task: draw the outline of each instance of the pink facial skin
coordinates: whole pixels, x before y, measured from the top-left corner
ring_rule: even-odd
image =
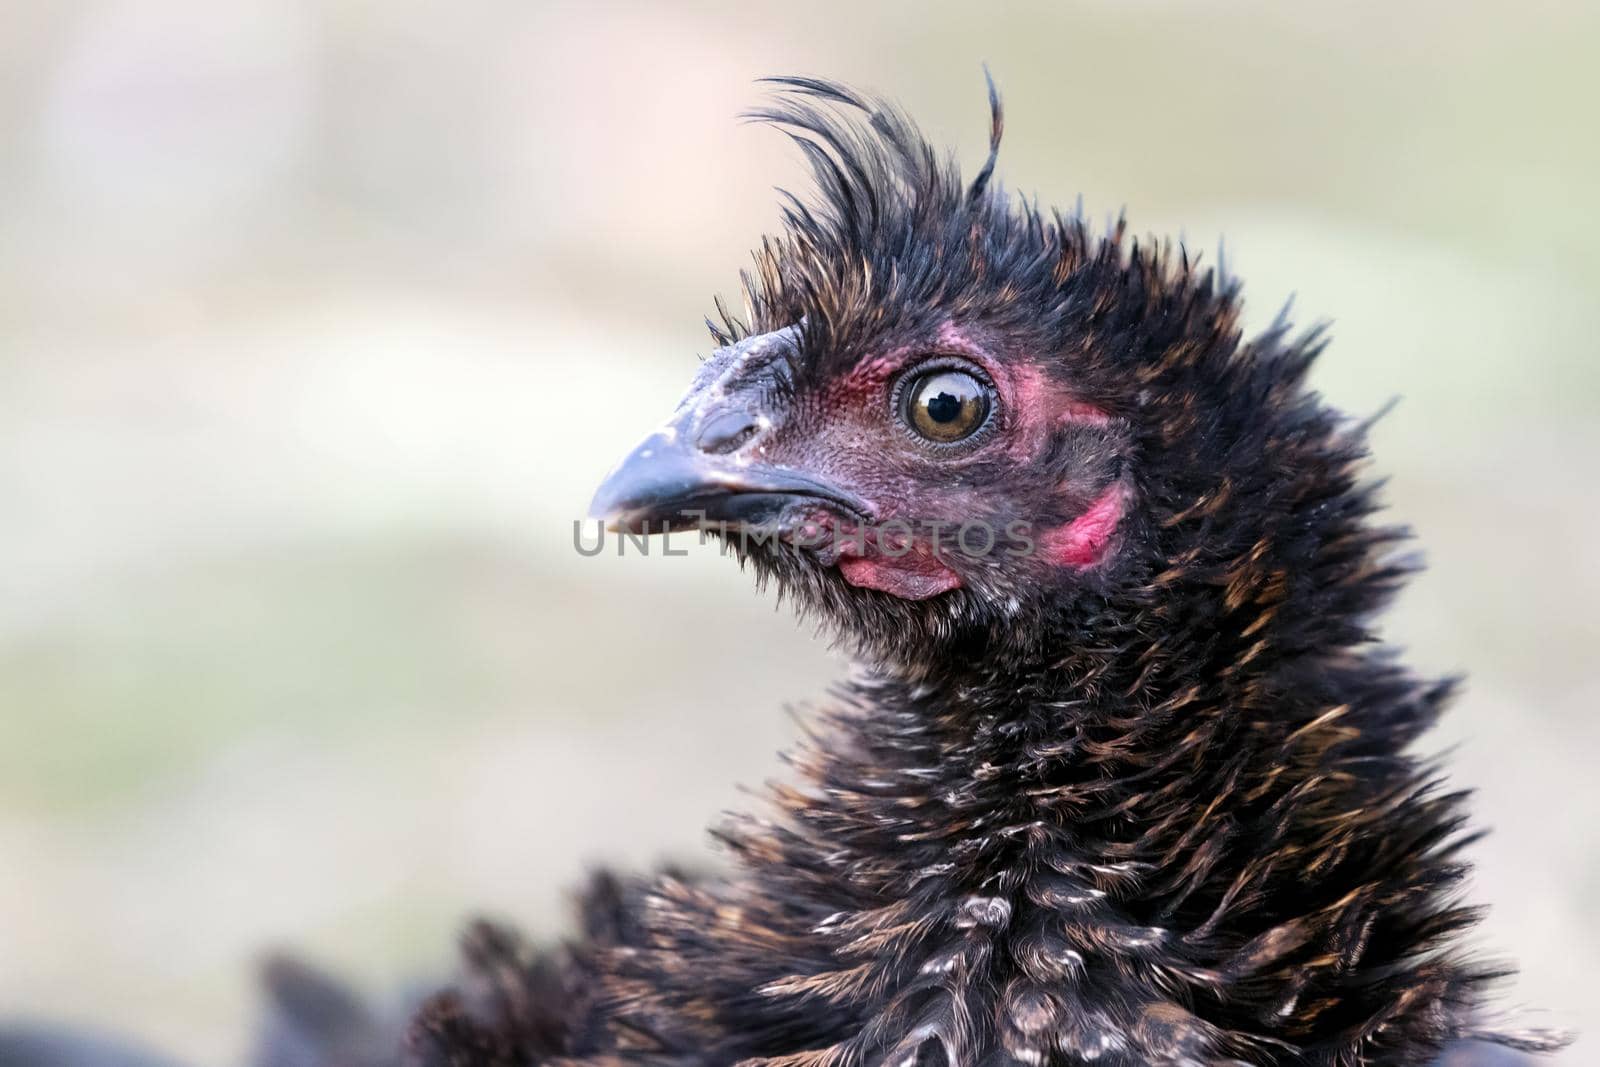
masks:
[[[923,600],[962,585],[960,577],[931,552],[917,544],[910,552],[896,558],[878,555],[843,555],[837,563],[842,576],[853,586],[875,589],[908,600]],[[1044,532],[1038,540],[1037,551],[1058,565],[1081,571],[1096,565],[1101,561],[1123,515],[1125,488],[1119,483],[1107,488],[1086,511],[1070,522]]]
[[[1057,427],[1069,421],[1102,426],[1112,422],[1110,414],[1069,394],[1040,370],[1023,362],[993,360],[980,342],[952,323],[939,330],[936,345],[908,347],[887,352],[863,363],[832,391],[831,404],[846,406],[878,404],[889,382],[907,366],[907,360],[931,351],[963,356],[987,370],[999,390],[1006,413],[998,446],[1021,463],[1027,463],[1044,448]],[[842,577],[853,586],[878,590],[908,600],[923,600],[963,585],[961,579],[927,543],[918,540],[904,554],[893,556],[869,547],[843,550],[836,561]],[[1119,484],[1108,488],[1086,511],[1067,524],[1041,532],[1036,550],[1043,558],[1059,566],[1081,571],[1100,562],[1124,512],[1124,488]],[[892,516],[892,504],[880,517]]]
[[[1095,565],[1101,560],[1123,514],[1125,492],[1121,482],[1111,486],[1084,512],[1071,522],[1044,532],[1039,541],[1038,550],[1058,564],[1080,570]]]

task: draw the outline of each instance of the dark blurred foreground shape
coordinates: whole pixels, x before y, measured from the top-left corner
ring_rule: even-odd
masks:
[[[183,1067],[177,1061],[111,1037],[73,1029],[30,1025],[26,1026],[0,1027],[0,1067]]]

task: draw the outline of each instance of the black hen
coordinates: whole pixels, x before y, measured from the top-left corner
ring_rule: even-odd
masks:
[[[586,900],[587,938],[558,957],[532,957],[492,930],[474,936],[467,985],[424,1008],[409,1041],[425,1063],[522,1064],[551,1060],[784,1066],[947,1065],[1424,1064],[1463,1038],[1542,1050],[1552,1037],[1487,1025],[1481,999],[1501,970],[1470,959],[1456,944],[1476,914],[1457,899],[1465,871],[1462,797],[1405,750],[1435,720],[1453,685],[1415,677],[1375,641],[1369,621],[1407,576],[1364,473],[1363,427],[1330,410],[1303,383],[1322,339],[1280,323],[1244,342],[1237,283],[1164,244],[1143,244],[1006,196],[991,179],[1002,125],[995,99],[990,159],[967,185],[897,110],[825,81],[780,78],[777,102],[758,114],[795,138],[821,186],[817,203],[788,198],[784,236],[764,243],[744,281],[748,324],[720,309],[719,344],[671,420],[624,460],[596,495],[594,511],[627,531],[709,525],[759,572],[860,651],[861,668],[817,717],[771,812],[718,829],[736,869],[724,880],[599,881]],[[1495,1054],[1461,1045],[1450,1054],[1486,1064]]]

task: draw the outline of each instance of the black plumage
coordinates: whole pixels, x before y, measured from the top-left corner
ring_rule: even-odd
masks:
[[[884,1064],[1184,1064],[1415,1065],[1463,1038],[1543,1050],[1554,1037],[1495,1026],[1483,998],[1505,969],[1473,959],[1459,945],[1477,915],[1462,899],[1465,798],[1407,750],[1451,697],[1451,681],[1418,678],[1375,639],[1371,621],[1410,571],[1401,530],[1378,521],[1361,425],[1330,409],[1304,382],[1324,338],[1280,322],[1242,340],[1238,282],[1165,243],[1147,243],[1008,196],[992,179],[1002,122],[995,98],[991,157],[968,185],[896,109],[829,82],[779,78],[776,100],[756,116],[789,132],[809,160],[820,195],[786,200],[784,235],[763,243],[745,280],[746,322],[722,308],[712,330],[720,344],[670,427],[627,459],[595,504],[623,529],[712,517],[744,561],[860,652],[860,668],[815,716],[768,808],[716,829],[734,868],[720,879],[599,877],[583,897],[583,936],[555,953],[529,953],[503,931],[475,930],[461,987],[429,1002],[412,1025],[411,1054],[426,1064],[637,1063],[844,1067]],[[997,409],[963,451],[896,436],[900,383],[931,358],[978,379]],[[988,553],[954,551],[920,524],[909,563],[838,542],[851,526],[933,516],[1009,531]]]

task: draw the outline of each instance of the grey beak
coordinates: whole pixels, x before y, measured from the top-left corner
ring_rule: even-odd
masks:
[[[768,462],[765,446],[788,413],[780,408],[786,391],[772,387],[795,340],[793,328],[751,338],[717,352],[704,366],[670,424],[644,440],[624,458],[598,488],[589,512],[615,530],[646,533],[726,523],[748,528],[784,530],[818,507],[857,521],[869,520],[872,508],[862,498],[811,470]]]
[[[599,487],[590,506],[590,516],[603,520],[612,529],[644,534],[727,522],[742,527],[783,530],[808,510],[818,507],[864,522],[870,508],[857,496],[800,470],[749,461],[737,455],[708,452],[684,443],[682,435],[664,431],[653,434],[628,454]]]

